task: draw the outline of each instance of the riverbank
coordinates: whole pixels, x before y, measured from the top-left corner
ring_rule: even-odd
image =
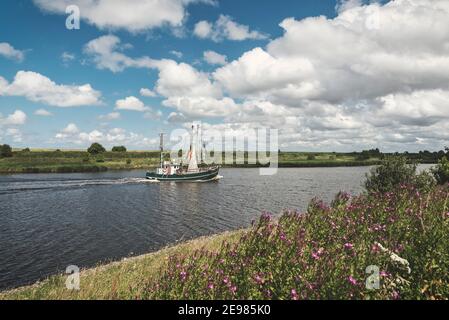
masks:
[[[449,185],[433,187],[429,190],[421,190],[411,185],[400,185],[393,192],[366,194],[356,196],[340,193],[330,205],[318,200],[311,201],[306,213],[287,211],[278,220],[265,213],[250,229],[197,239],[150,254],[113,263],[81,272],[79,292],[65,289],[65,276],[59,275],[37,284],[1,293],[0,299],[449,299],[449,249]]]
[[[91,155],[86,152],[69,150],[65,151],[55,150],[38,150],[14,151],[12,157],[0,158],[0,173],[60,173],[83,172],[96,172],[112,170],[123,170],[146,169],[154,168],[159,166],[160,156],[159,152],[154,151],[142,152],[135,151],[121,152],[106,152],[96,155]],[[370,166],[379,164],[381,161],[381,155],[362,156],[358,153],[323,153],[285,152],[281,152],[278,156],[278,167],[287,167],[291,168],[296,167],[339,167]],[[223,167],[230,168],[256,168],[265,166],[258,164],[248,164],[248,154],[246,153],[240,158],[236,155],[231,154],[232,164],[226,164],[225,157],[230,155],[223,154]],[[419,159],[418,163],[434,163],[428,159]]]
[[[80,285],[83,290],[67,290],[65,284],[68,275],[55,275],[29,286],[21,287],[7,291],[0,292],[0,300],[35,299],[65,300],[66,299],[134,299],[145,293],[147,279],[156,277],[160,269],[166,266],[170,256],[203,249],[217,251],[220,247],[223,241],[236,242],[245,231],[239,230],[196,239],[170,246],[155,252],[139,256],[126,258],[119,261],[101,265],[89,269],[81,270],[80,275]]]

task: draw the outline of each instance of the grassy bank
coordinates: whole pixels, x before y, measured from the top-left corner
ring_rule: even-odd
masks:
[[[329,206],[317,199],[311,202],[306,213],[287,211],[278,219],[274,220],[269,214],[265,214],[248,230],[200,239],[140,257],[84,271],[81,277],[81,290],[73,292],[65,289],[63,276],[56,276],[36,285],[0,294],[1,299],[24,299],[28,298],[49,299],[449,299],[449,185],[434,187],[426,191],[418,190],[415,186],[402,184],[392,192],[365,194],[352,197],[341,192]],[[379,287],[373,290],[366,289],[366,279],[378,270],[370,280],[379,280]]]
[[[66,276],[62,275],[58,275],[52,276],[47,279],[36,284],[0,293],[0,300],[11,299],[133,299],[141,297],[146,293],[146,280],[157,276],[159,269],[166,266],[170,256],[202,249],[214,251],[218,250],[223,241],[236,242],[244,231],[234,231],[208,237],[204,237],[166,248],[156,252],[136,257],[128,258],[121,261],[99,266],[91,269],[82,270],[80,276],[80,291],[67,290],[65,284]]]
[[[0,158],[0,173],[53,173],[76,172],[93,172],[111,170],[121,170],[144,169],[153,168],[159,165],[160,157],[159,152],[154,151],[144,152],[131,151],[125,152],[107,152],[97,155],[91,155],[83,151],[69,150],[63,151],[35,149],[28,151],[14,151],[12,157]],[[330,167],[353,166],[368,166],[380,163],[380,155],[361,158],[361,155],[356,153],[315,153],[293,152],[281,152],[278,157],[279,167]],[[248,163],[248,153],[240,155],[232,154],[223,154],[223,167],[242,168],[261,167],[259,163],[254,164]],[[168,160],[168,153],[166,157]]]

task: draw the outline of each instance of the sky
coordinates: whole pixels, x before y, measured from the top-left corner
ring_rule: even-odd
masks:
[[[385,152],[398,151],[439,150],[449,144],[449,0],[402,0],[386,1],[338,0],[127,0],[5,0],[0,2],[0,143],[8,143],[14,147],[83,149],[96,141],[108,147],[123,145],[133,150],[157,149],[159,132],[169,133],[176,128],[188,128],[193,121],[201,122],[205,130],[212,129],[240,137],[257,128],[278,129],[279,149],[295,151],[335,151],[348,152],[378,147]],[[66,8],[74,4],[80,11],[79,29],[71,11]]]

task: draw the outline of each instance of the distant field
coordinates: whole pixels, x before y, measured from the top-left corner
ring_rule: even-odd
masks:
[[[27,151],[16,149],[13,153],[13,157],[0,159],[0,173],[33,173],[56,172],[90,172],[112,170],[146,169],[158,167],[160,159],[160,153],[156,151],[105,152],[98,155],[91,155],[83,150],[34,149]],[[381,155],[364,155],[360,153],[300,152],[279,152],[278,157],[278,167],[328,167],[351,166],[366,166],[378,164],[381,160]],[[222,167],[260,167],[268,164],[264,162],[247,161],[255,158],[254,153],[235,153],[222,153]],[[428,163],[433,161],[418,159],[418,162]],[[164,158],[168,160],[170,154],[166,153]]]

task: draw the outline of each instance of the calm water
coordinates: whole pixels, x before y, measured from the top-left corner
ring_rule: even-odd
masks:
[[[0,176],[0,289],[10,288],[34,282],[56,272],[64,271],[67,266],[72,264],[82,267],[89,267],[98,263],[153,251],[174,242],[249,226],[252,220],[260,216],[261,211],[269,211],[278,214],[284,208],[305,209],[310,199],[316,195],[329,202],[340,189],[354,193],[361,191],[361,184],[369,167],[351,168],[302,168],[280,169],[277,175],[268,177],[259,176],[257,169],[221,169],[220,174],[225,177],[218,182],[206,183],[149,183],[140,177],[144,176],[144,171],[67,174],[33,174]]]

